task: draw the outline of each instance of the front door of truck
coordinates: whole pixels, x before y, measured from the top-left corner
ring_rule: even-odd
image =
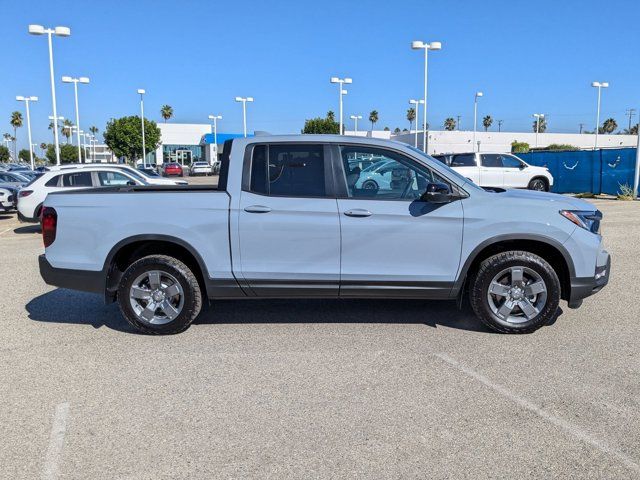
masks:
[[[249,146],[243,175],[238,224],[240,273],[254,294],[261,296],[337,296],[339,289],[340,263],[340,227],[333,185],[332,171],[328,147],[320,144],[297,143],[259,144]]]
[[[347,145],[333,149],[340,182],[337,186],[342,239],[340,296],[374,296],[440,298],[448,296],[459,268],[463,226],[463,212],[460,200],[438,205],[419,200],[429,182],[447,182],[427,167],[401,153],[384,148]],[[349,158],[364,153],[382,156],[390,162],[384,168],[391,168],[390,182],[379,182],[377,189],[367,188],[363,176],[365,172],[350,164]]]

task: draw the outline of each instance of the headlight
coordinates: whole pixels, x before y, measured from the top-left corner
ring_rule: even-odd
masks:
[[[600,229],[600,222],[603,216],[599,210],[593,211],[565,210],[561,210],[559,213],[570,221],[578,226],[594,233],[598,234]]]

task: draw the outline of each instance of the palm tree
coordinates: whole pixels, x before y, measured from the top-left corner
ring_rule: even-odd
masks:
[[[163,118],[165,123],[170,119],[172,118],[174,114],[173,109],[171,106],[167,105],[163,105],[160,112],[162,117]]]
[[[39,146],[41,150],[41,154],[43,158],[45,155],[45,151],[47,148],[47,144],[43,142],[39,144]]]
[[[326,117],[327,119],[331,121],[335,121],[335,113],[332,111],[328,111]]]
[[[11,115],[10,124],[14,130],[14,138],[17,137],[17,128],[23,127],[23,119],[22,114],[18,111],[14,111]],[[14,160],[17,160],[18,156],[17,155],[17,141],[14,145]]]
[[[488,132],[488,127],[489,129],[493,122],[492,116],[488,115],[483,118],[483,122],[482,122],[486,133],[487,130]]]
[[[603,123],[602,127],[599,128],[599,133],[604,134],[610,134],[614,132],[617,128],[618,126],[616,121],[612,118],[607,118]]]
[[[371,122],[372,126],[372,131],[376,122],[377,123],[379,119],[379,115],[377,111],[375,110],[374,110],[370,112],[369,117],[369,121]]]
[[[61,129],[62,134],[66,137],[66,143],[69,143],[69,140],[72,134],[72,130],[73,124],[69,119],[65,119],[62,124]]]
[[[632,128],[629,129],[625,129],[624,132],[625,134],[632,135],[638,135],[639,124],[637,124],[630,127]]]
[[[90,133],[95,136],[98,133],[99,129],[95,126],[91,126],[89,129]]]
[[[534,132],[538,131],[539,133],[543,133],[546,131],[547,127],[547,122],[546,117],[538,117],[537,119],[533,121],[532,127]],[[539,125],[537,125],[538,123],[539,121]]]
[[[401,133],[401,131],[399,127],[396,127],[394,130],[394,134],[396,134],[396,135],[400,133]]]
[[[410,130],[411,130],[413,122],[416,118],[416,112],[415,108],[412,107],[407,110],[406,118],[410,123]]]
[[[448,117],[445,121],[444,123],[444,127],[446,131],[451,131],[455,130],[456,126],[456,121],[454,118],[450,117]]]

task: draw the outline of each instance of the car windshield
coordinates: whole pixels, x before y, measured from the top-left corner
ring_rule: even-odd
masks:
[[[136,170],[127,168],[126,171],[130,176],[135,178],[137,180],[146,185],[148,183],[144,178],[143,176],[139,174]]]
[[[10,175],[18,181],[21,182],[30,182],[30,179],[27,177],[18,173],[14,172],[10,172]]]
[[[478,190],[484,190],[469,179],[453,169],[447,165],[435,159],[421,150],[415,147],[410,145],[405,145],[410,149],[421,156],[430,160],[438,164],[442,168],[446,170],[448,174],[458,179],[462,182],[461,185],[465,185]]]
[[[138,168],[140,169],[132,171],[132,176],[136,176],[137,175],[148,178],[159,177],[159,176],[154,170],[147,168]],[[135,177],[138,178],[140,177]]]

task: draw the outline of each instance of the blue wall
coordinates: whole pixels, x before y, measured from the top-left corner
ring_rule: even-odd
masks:
[[[578,193],[589,192],[597,194],[604,193],[614,195],[619,193],[620,185],[626,185],[633,186],[636,160],[636,148],[622,148],[618,149],[602,149],[593,151],[537,152],[516,155],[531,165],[548,167],[554,178],[554,185],[552,191],[558,193]]]

